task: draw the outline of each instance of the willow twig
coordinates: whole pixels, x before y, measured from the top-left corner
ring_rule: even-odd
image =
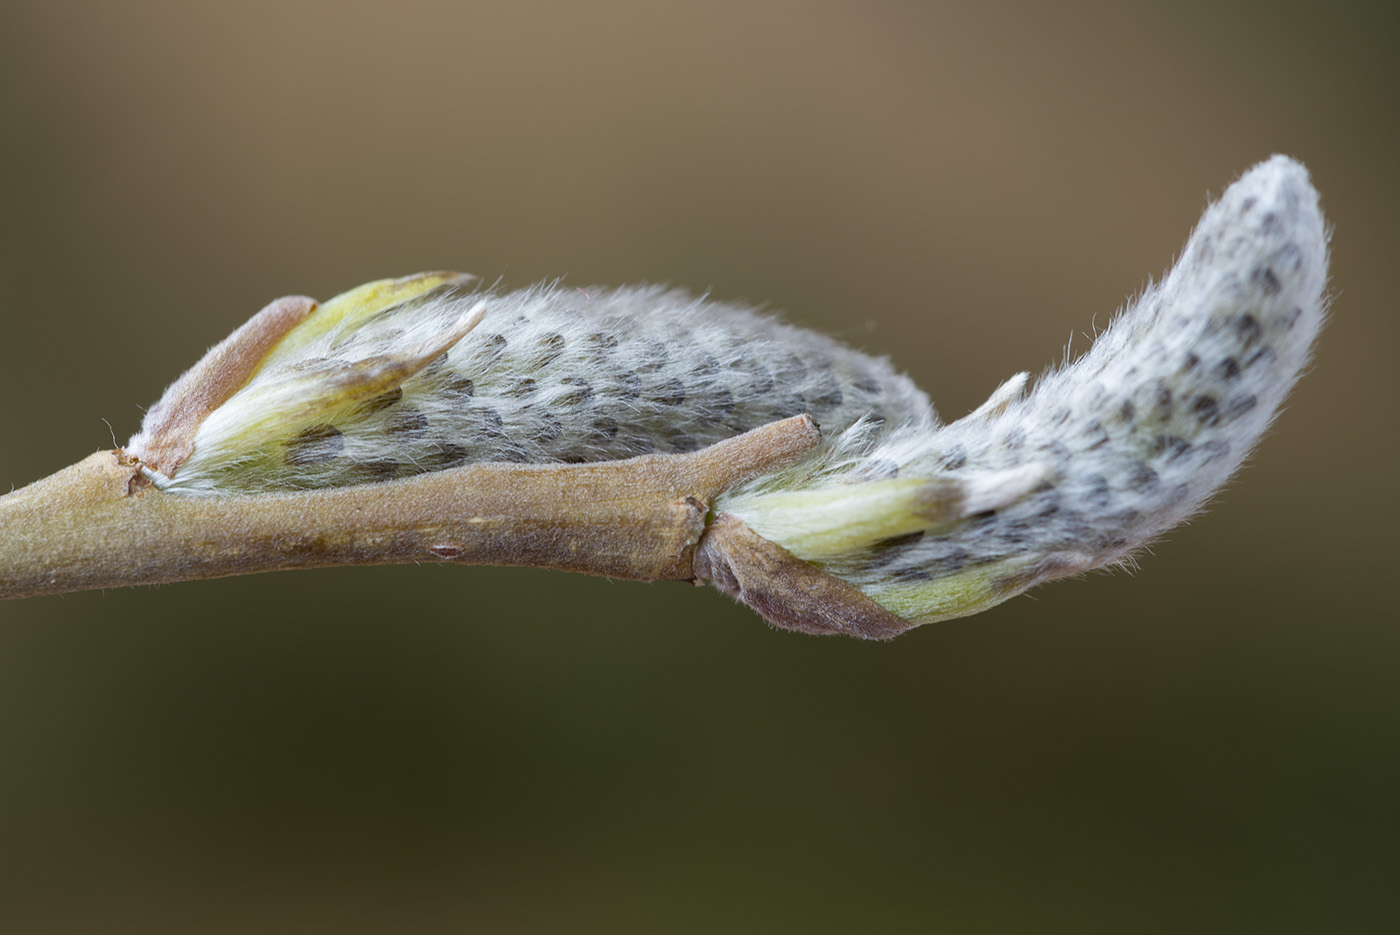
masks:
[[[391,483],[298,492],[185,498],[140,483],[140,465],[120,450],[104,451],[0,499],[0,598],[18,598],[97,588],[164,583],[261,572],[346,565],[427,562],[543,567],[630,580],[694,580],[694,556],[713,497],[741,482],[785,467],[820,443],[821,432],[808,416],[776,422],[688,455],[643,456],[615,462],[575,465],[481,464],[449,469]]]
[[[742,309],[653,288],[573,292],[549,285],[507,294],[478,289],[468,275],[433,273],[371,283],[320,304],[300,296],[274,302],[212,350],[167,390],[125,447],[101,453],[0,499],[0,599],[331,565],[433,562],[537,566],[635,580],[710,581],[783,628],[884,639],[922,623],[975,613],[1045,581],[1129,561],[1145,544],[1202,507],[1247,458],[1307,363],[1325,314],[1326,228],[1305,168],[1276,156],[1245,173],[1205,214],[1173,271],[1125,308],[1082,357],[1034,382],[1018,373],[968,416],[944,426],[921,391],[886,362]]]

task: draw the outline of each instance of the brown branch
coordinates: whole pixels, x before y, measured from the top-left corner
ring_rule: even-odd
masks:
[[[149,484],[135,484],[140,463],[120,450],[103,451],[49,477],[0,498],[0,598],[17,598],[96,588],[162,583],[269,571],[342,565],[423,562],[538,566],[632,580],[695,580],[695,555],[713,497],[743,480],[769,473],[800,458],[820,443],[820,431],[808,416],[800,416],[768,425],[688,455],[638,457],[623,461],[575,465],[472,465],[379,484],[293,493],[200,497],[166,493]]]

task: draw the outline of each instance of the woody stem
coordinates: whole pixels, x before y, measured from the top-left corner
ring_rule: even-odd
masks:
[[[0,498],[0,600],[108,587],[174,582],[268,571],[360,564],[444,562],[545,567],[631,580],[693,580],[695,548],[706,525],[710,501],[723,490],[796,461],[820,443],[820,431],[809,417],[799,416],[762,427],[694,453],[579,465],[476,464],[380,484],[301,492],[203,497],[170,494],[137,482],[139,464],[120,450],[105,451]]]

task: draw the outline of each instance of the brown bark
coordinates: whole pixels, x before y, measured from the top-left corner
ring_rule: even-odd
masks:
[[[279,570],[343,565],[424,562],[539,566],[633,580],[695,579],[694,551],[705,529],[710,501],[725,489],[793,462],[820,443],[820,431],[809,417],[801,416],[771,424],[689,455],[640,457],[623,461],[577,465],[473,465],[385,483],[305,492],[209,497],[168,494],[150,485],[135,484],[139,463],[120,451],[104,451],[0,499],[0,598],[16,598],[97,588],[160,583]]]
[[[864,639],[889,640],[912,626],[874,601],[855,586],[800,559],[773,542],[758,535],[737,518],[727,513],[719,515],[707,528],[694,562],[695,577],[710,580],[716,587],[757,611],[773,626],[816,635],[842,634]]]

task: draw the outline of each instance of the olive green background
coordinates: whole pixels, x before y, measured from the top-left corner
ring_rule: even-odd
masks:
[[[12,933],[81,932],[1386,932],[1398,925],[1400,636],[1390,598],[1395,562],[1397,193],[1400,18],[1390,4],[562,3],[5,3],[0,9],[0,484],[22,485],[84,456],[128,436],[166,383],[267,300],[291,292],[324,298],[368,279],[446,266],[519,285],[558,275],[577,285],[658,280],[761,303],[899,362],[956,418],[1013,372],[1054,363],[1173,258],[1212,192],[1273,151],[1310,165],[1334,230],[1334,314],[1315,364],[1252,464],[1206,515],[1157,544],[1139,571],[1055,584],[975,618],[923,628],[884,646],[780,633],[710,589],[617,583],[529,570],[438,567],[338,569],[0,604],[0,928]]]

